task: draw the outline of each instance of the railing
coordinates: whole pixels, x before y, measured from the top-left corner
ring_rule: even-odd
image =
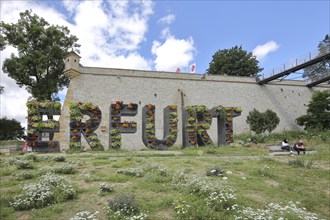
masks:
[[[312,51],[297,58],[274,68],[270,71],[265,72],[267,73],[262,73],[262,76],[259,78],[263,79],[271,77],[275,75],[303,64],[310,61],[314,59],[322,56],[328,53],[330,53],[330,48],[327,48],[327,49],[321,52],[317,49],[317,50]]]

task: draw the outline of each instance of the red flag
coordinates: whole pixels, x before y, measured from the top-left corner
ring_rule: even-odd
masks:
[[[195,73],[196,69],[196,64],[195,63],[191,65],[190,66],[190,73]]]

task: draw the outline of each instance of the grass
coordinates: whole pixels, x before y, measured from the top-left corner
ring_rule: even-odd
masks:
[[[316,212],[318,219],[330,219],[330,145],[327,139],[315,135],[305,139],[309,146],[313,146],[317,153],[292,157],[288,156],[274,157],[269,157],[267,148],[260,144],[252,144],[244,146],[224,147],[202,147],[182,149],[175,147],[167,152],[158,153],[153,150],[146,150],[142,152],[130,152],[122,150],[99,152],[91,152],[62,154],[38,154],[31,156],[27,156],[15,154],[7,155],[0,155],[0,219],[70,219],[80,211],[99,212],[96,219],[107,219],[108,200],[116,198],[123,193],[128,193],[135,196],[137,210],[148,215],[147,219],[157,220],[166,219],[233,219],[237,216],[243,216],[236,209],[249,207],[254,210],[260,209],[264,211],[269,203],[280,204],[285,208],[290,201],[300,202],[299,207],[305,207],[308,213],[304,216]],[[21,211],[15,211],[9,204],[16,195],[20,194],[23,185],[34,183],[48,170],[58,171],[58,175],[66,177],[77,189],[79,195],[76,199],[33,210]],[[232,188],[236,199],[221,203],[219,199],[215,201],[211,200],[207,191],[213,187],[216,193],[218,186],[227,185]],[[277,214],[273,211],[274,218],[281,216],[290,219],[302,219],[299,213],[287,213]],[[19,169],[15,164],[16,160],[27,161],[33,165],[32,169]],[[100,187],[102,183],[110,184],[113,188],[110,192],[100,194]],[[221,169],[223,176],[206,176],[213,168]],[[208,205],[207,201],[213,201],[212,205]],[[183,209],[187,212],[178,212]],[[209,185],[207,189],[202,187]]]

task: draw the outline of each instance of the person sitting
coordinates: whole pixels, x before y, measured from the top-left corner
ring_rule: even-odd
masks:
[[[298,155],[300,154],[300,150],[301,152],[302,150],[305,155],[306,151],[304,144],[302,140],[299,140],[294,146],[293,148],[296,152],[297,150]]]
[[[287,139],[285,139],[282,141],[281,148],[282,150],[286,150],[291,152],[292,154],[292,146],[291,148]]]

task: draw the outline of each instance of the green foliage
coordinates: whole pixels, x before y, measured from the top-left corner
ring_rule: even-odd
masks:
[[[302,77],[307,78],[313,78],[318,76],[322,76],[328,74],[329,74],[330,68],[330,60],[328,59],[321,62],[319,62],[310,66],[305,68]],[[320,56],[330,52],[330,35],[329,37],[328,33],[322,41],[321,40],[318,46],[319,54]]]
[[[274,130],[276,128],[280,121],[276,113],[268,109],[266,112],[262,113],[255,109],[252,110],[254,111],[250,111],[246,121],[249,125],[251,130],[255,132],[258,134],[264,133],[266,131],[270,132]]]
[[[24,132],[25,128],[21,126],[20,122],[15,119],[8,119],[5,117],[4,117],[0,119],[0,140],[13,140],[20,139],[24,137]]]
[[[236,46],[229,49],[218,50],[212,57],[212,60],[207,71],[208,74],[224,75],[241,76],[250,76],[248,77],[256,76],[259,72],[263,70],[263,68],[260,68],[258,65],[259,62],[253,54],[242,49],[242,45],[241,47]]]
[[[34,98],[51,100],[56,97],[57,93],[69,84],[69,79],[63,74],[64,64],[64,56],[70,48],[76,48],[81,45],[76,44],[78,38],[70,34],[70,32],[67,27],[50,25],[46,20],[34,14],[30,11],[26,10],[25,12],[20,13],[20,18],[17,23],[6,23],[2,21],[0,24],[1,32],[1,43],[0,47],[3,48],[8,45],[15,47],[18,51],[18,56],[13,54],[4,61],[3,68],[4,73],[7,73],[9,77],[13,78],[20,87],[24,86],[27,90]]]
[[[129,216],[133,214],[138,212],[137,201],[136,203],[135,195],[129,193],[123,194],[125,193],[121,193],[114,196],[114,197],[108,200],[108,205],[110,210],[114,212],[121,211],[119,212],[123,212],[124,215]]]
[[[265,113],[264,114],[265,121],[265,125],[264,125],[266,130],[270,133],[277,127],[280,121],[280,120],[276,113],[268,109],[267,109]]]
[[[52,158],[52,159],[57,162],[65,162],[66,161],[66,157],[63,155],[57,155]]]
[[[311,101],[309,102],[306,115],[303,115],[297,118],[296,119],[297,124],[301,126],[304,126],[305,129],[330,129],[330,90],[326,90],[324,91],[316,91],[313,93]]]
[[[100,186],[99,194],[100,196],[104,196],[108,194],[109,193],[114,191],[114,185],[112,184],[105,183],[101,183]]]
[[[73,174],[77,172],[76,167],[74,165],[68,164],[63,164],[65,165],[53,168],[54,173],[61,174]]]
[[[43,175],[37,183],[24,186],[21,194],[14,197],[10,204],[15,210],[29,210],[35,208],[41,208],[51,204],[53,204],[76,198],[77,193],[69,183],[62,177],[50,173]]]

